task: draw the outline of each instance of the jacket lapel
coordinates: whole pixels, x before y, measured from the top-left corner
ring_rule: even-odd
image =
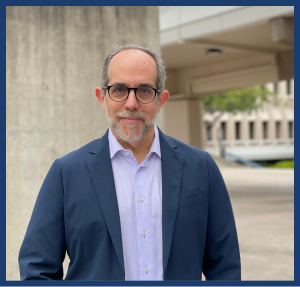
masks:
[[[160,131],[161,161],[162,159],[162,218],[163,240],[163,272],[165,272],[166,268],[169,258],[172,242],[174,228],[179,204],[180,192],[182,178],[184,159],[184,155],[176,150],[177,146],[175,142],[170,138],[166,136]]]
[[[113,243],[119,262],[125,275],[122,242],[120,220],[117,198],[111,163],[108,139],[108,131],[102,138],[98,140],[90,152],[96,154],[94,156],[86,160],[86,163],[94,185],[98,199],[100,205]]]

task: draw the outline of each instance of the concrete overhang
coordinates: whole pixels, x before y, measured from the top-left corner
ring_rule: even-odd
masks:
[[[199,7],[160,7],[160,38],[162,58],[167,68],[168,79],[166,85],[172,95],[184,95],[188,97],[196,97],[233,89],[290,78],[293,78],[294,73],[293,69],[294,33],[293,28],[294,6],[219,6],[201,6]],[[216,49],[222,51],[219,56],[211,56],[206,52],[210,49]]]

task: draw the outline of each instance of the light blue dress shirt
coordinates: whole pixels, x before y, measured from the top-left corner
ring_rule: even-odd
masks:
[[[155,137],[149,152],[144,161],[140,165],[136,160],[131,150],[123,148],[109,129],[109,136],[108,134],[111,161],[118,202],[120,216],[125,272],[125,280],[163,280],[162,239],[162,183],[161,156],[159,134],[157,127],[155,125]]]

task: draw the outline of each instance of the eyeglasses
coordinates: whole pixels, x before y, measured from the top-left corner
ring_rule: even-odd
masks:
[[[113,101],[117,102],[121,102],[125,101],[129,97],[130,91],[131,90],[133,89],[135,93],[136,100],[143,104],[147,104],[153,101],[155,97],[157,92],[161,92],[161,90],[155,89],[151,87],[147,86],[143,86],[136,88],[129,88],[123,85],[110,85],[112,86],[107,86],[105,87],[108,91],[110,97]]]

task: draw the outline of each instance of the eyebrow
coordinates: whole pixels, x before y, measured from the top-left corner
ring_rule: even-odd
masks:
[[[148,86],[152,88],[154,88],[154,86],[150,83],[144,82],[146,83],[142,83],[137,87]],[[125,86],[129,88],[125,83],[120,82],[116,82],[111,85],[121,85]]]

